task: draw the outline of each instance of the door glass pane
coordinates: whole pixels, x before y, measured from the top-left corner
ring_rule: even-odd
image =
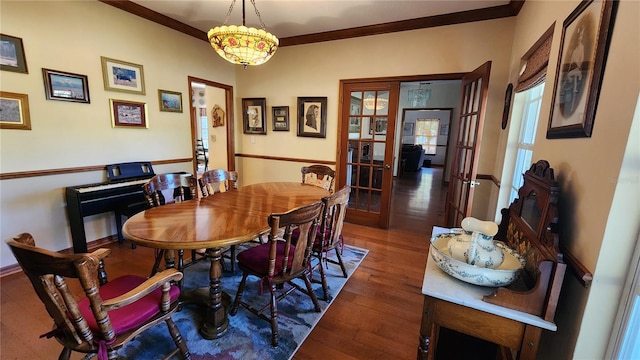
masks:
[[[358,115],[361,113],[362,105],[362,92],[351,92],[350,112],[348,113],[351,115]]]
[[[350,117],[349,120],[349,139],[353,138],[351,134],[355,134],[355,138],[357,138],[359,133],[360,133],[360,118],[358,117]]]
[[[376,101],[376,91],[365,91],[364,94],[363,106],[363,110],[362,111],[363,115],[374,115],[375,111]]]
[[[376,104],[376,114],[379,115],[387,115],[388,113],[389,105],[388,107],[389,97],[389,91],[379,91],[378,94]]]

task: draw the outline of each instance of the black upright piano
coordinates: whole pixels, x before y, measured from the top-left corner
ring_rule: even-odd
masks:
[[[147,202],[143,194],[142,185],[155,175],[150,162],[131,162],[108,165],[106,167],[108,182],[67,187],[65,193],[74,253],[84,253],[88,251],[83,218],[92,215],[113,211],[115,215],[119,241],[123,241],[121,215],[131,215],[148,208]]]

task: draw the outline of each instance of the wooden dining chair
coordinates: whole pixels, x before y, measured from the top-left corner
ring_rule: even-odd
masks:
[[[328,286],[326,280],[325,268],[329,262],[340,266],[342,273],[345,279],[348,275],[342,259],[342,252],[344,244],[342,231],[351,189],[348,185],[345,187],[333,194],[322,199],[324,206],[320,225],[317,230],[317,234],[312,249],[313,255],[319,259],[316,265],[319,269],[320,277],[319,281],[312,279],[312,282],[321,282],[323,290],[323,300],[328,300]],[[300,229],[294,229],[292,235],[294,246],[300,234]],[[336,256],[335,260],[329,257],[330,251],[334,251]]]
[[[321,310],[309,278],[310,273],[311,249],[315,239],[323,206],[321,201],[283,213],[274,213],[268,216],[268,221],[271,230],[268,238],[268,242],[248,249],[239,253],[237,259],[239,268],[244,272],[241,279],[230,314],[235,315],[241,305],[262,319],[271,323],[272,343],[274,347],[278,345],[278,317],[277,302],[296,289],[308,295],[312,300],[316,313]],[[270,294],[270,305],[257,308],[248,303],[242,301],[242,295],[249,275],[255,276],[264,284],[268,286]],[[300,228],[300,235],[296,245],[292,245],[292,231],[294,227]],[[291,281],[297,278],[305,282],[306,290]],[[282,239],[279,235],[280,228],[284,228],[284,233]],[[268,307],[270,311],[270,316],[262,314]],[[285,284],[289,285],[288,289],[283,288]],[[282,292],[277,296],[276,291]]]
[[[225,192],[237,189],[238,173],[235,171],[228,171],[221,169],[217,169],[213,170],[210,170],[203,173],[198,180],[201,192],[203,197],[208,197],[218,193]],[[236,246],[233,245],[223,251],[222,256],[228,258],[230,261],[230,266],[231,272],[235,272],[236,256]],[[196,252],[195,256],[199,255],[206,256],[206,252],[202,253]]]
[[[302,183],[309,184],[320,187],[332,192],[335,178],[335,171],[327,166],[323,165],[313,165],[309,166],[304,166],[301,168],[302,178]]]
[[[171,203],[195,199],[197,198],[197,180],[193,175],[184,173],[169,173],[156,175],[143,185],[143,191],[149,206],[154,207],[160,206]],[[159,270],[160,264],[163,258],[167,267],[176,267],[175,260],[175,255],[173,250],[167,250],[161,249],[156,252],[156,258],[151,273],[152,276]],[[184,269],[184,250],[178,250],[178,260],[177,269],[181,271]],[[192,263],[197,260],[196,251],[192,250],[191,257]]]
[[[107,282],[106,273],[101,261],[110,254],[110,249],[99,249],[91,253],[63,254],[36,247],[33,237],[26,232],[6,241],[55,324],[53,329],[47,328],[41,337],[54,337],[64,347],[57,359],[69,359],[73,351],[88,354],[97,354],[98,360],[115,359],[119,356],[116,352],[139,334],[161,322],[165,322],[176,347],[167,357],[180,353],[183,359],[191,359],[187,345],[178,328],[172,320],[172,316],[178,308],[179,289],[170,282],[180,280],[183,274],[175,269],[168,269],[148,279],[143,277],[132,275],[125,275]]]

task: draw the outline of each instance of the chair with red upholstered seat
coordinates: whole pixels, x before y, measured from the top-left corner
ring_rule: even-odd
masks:
[[[231,315],[236,315],[240,304],[261,318],[271,323],[272,339],[272,346],[278,346],[278,318],[277,301],[296,289],[308,295],[312,301],[316,312],[320,312],[320,307],[309,278],[311,267],[311,248],[315,240],[318,225],[323,206],[321,201],[313,204],[305,206],[283,213],[269,215],[268,220],[271,229],[267,243],[250,248],[238,254],[237,259],[239,268],[244,272],[231,311]],[[258,309],[247,303],[241,301],[248,275],[257,277],[268,286],[270,294],[270,304]],[[301,231],[295,246],[291,243],[292,229],[297,226]],[[291,281],[297,278],[301,279],[305,282],[306,290]],[[280,228],[284,228],[283,238],[278,237]],[[263,313],[269,307],[271,316],[267,317]],[[282,288],[282,294],[277,296],[276,292],[278,288]],[[289,285],[289,289],[284,289],[285,284]]]
[[[111,252],[107,249],[99,249],[91,253],[65,255],[36,247],[33,237],[29,234],[24,233],[7,242],[23,270],[31,282],[36,292],[54,322],[54,329],[42,329],[46,337],[54,337],[63,347],[58,359],[69,359],[73,351],[89,354],[97,354],[99,360],[116,359],[118,350],[137,335],[161,322],[165,322],[176,347],[167,357],[180,353],[184,359],[190,359],[190,354],[186,343],[172,319],[173,313],[177,310],[180,291],[178,287],[171,285],[171,281],[179,281],[183,274],[174,269],[169,269],[157,274],[150,279],[132,275],[124,275],[106,283],[106,273],[101,261]],[[79,284],[73,284],[72,279],[77,280]],[[80,293],[85,297],[78,300]]]
[[[322,199],[324,206],[321,225],[318,229],[315,241],[312,249],[313,253],[318,259],[318,266],[320,274],[324,297],[323,300],[328,300],[328,288],[324,266],[329,262],[339,265],[345,279],[348,275],[342,259],[342,249],[344,245],[342,231],[350,194],[350,186],[345,187],[333,194]],[[293,231],[293,242],[295,244],[299,235],[299,229]],[[328,257],[329,251],[335,251],[336,258],[335,260]]]

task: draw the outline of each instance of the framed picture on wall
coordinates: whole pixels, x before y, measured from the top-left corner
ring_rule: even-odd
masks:
[[[160,111],[167,112],[176,112],[183,113],[182,98],[182,93],[171,91],[158,89],[158,93],[159,105]]]
[[[272,107],[272,111],[273,131],[289,131],[289,106],[279,106],[277,107]]]
[[[387,119],[386,117],[384,118],[371,118],[370,123],[369,135],[373,135],[375,129],[375,135],[386,135],[387,129]]]
[[[327,117],[327,97],[298,97],[297,102],[298,113],[297,116],[297,136],[304,137],[313,137],[326,138]]]
[[[124,92],[133,93],[143,95],[145,94],[145,89],[143,67],[144,66],[128,62],[105,57],[101,57],[103,76],[104,86],[105,90]]]
[[[265,119],[266,113],[266,98],[242,98],[243,120],[243,134],[259,134],[266,135],[266,123]]]
[[[142,102],[139,102],[124,100],[109,99],[111,113],[112,127],[137,128],[148,128],[148,120],[146,104]]]
[[[403,132],[403,136],[410,136],[414,135],[414,123],[410,123],[406,122],[404,123]]]
[[[562,138],[591,137],[594,119],[612,30],[618,1],[608,0],[601,1],[582,1],[577,7],[564,21],[553,92],[551,109],[546,138]]]
[[[42,68],[45,88],[45,95],[48,100],[54,100],[85,103],[90,103],[88,83],[88,79],[86,75],[75,74],[71,73]]]
[[[16,37],[4,34],[0,34],[0,70],[9,71],[28,74],[26,59],[21,38]]]
[[[28,95],[24,94],[0,91],[0,129],[31,130]]]

